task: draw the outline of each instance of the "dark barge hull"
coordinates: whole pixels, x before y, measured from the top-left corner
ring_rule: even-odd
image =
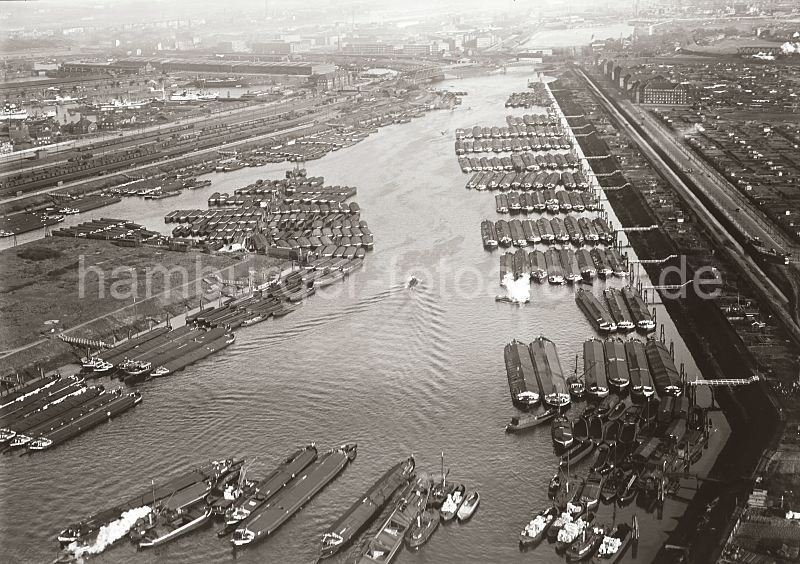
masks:
[[[414,458],[410,457],[392,467],[363,495],[346,511],[344,515],[323,534],[320,558],[327,558],[333,556],[345,547],[371,523],[395,492],[413,477],[415,465]]]
[[[274,533],[306,503],[336,477],[355,456],[356,450],[356,445],[345,445],[327,452],[310,466],[303,475],[256,513],[251,515],[235,532],[231,541],[235,547],[241,547],[263,539]]]

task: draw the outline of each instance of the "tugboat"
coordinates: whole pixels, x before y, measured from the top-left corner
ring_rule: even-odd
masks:
[[[541,542],[558,515],[558,511],[554,506],[541,511],[528,523],[520,534],[519,541],[523,547],[535,547]]]
[[[320,550],[320,558],[325,558],[333,556],[346,546],[366,527],[370,524],[393,494],[414,476],[415,462],[412,456],[391,468],[374,483],[367,492],[358,498],[355,502],[322,536],[322,546]],[[438,525],[439,516],[437,511],[436,520]]]
[[[457,515],[459,522],[464,522],[470,519],[478,507],[480,500],[480,496],[478,490],[471,490],[466,493],[466,496],[464,502],[458,510]]]
[[[441,520],[440,511],[434,508],[429,508],[420,513],[405,535],[405,540],[410,549],[417,549],[426,543],[438,527]]]
[[[633,535],[633,529],[625,523],[621,523],[616,526],[608,535],[604,535],[598,548],[597,553],[597,557],[604,560],[610,560],[614,563],[619,562],[623,556],[631,542]]]
[[[462,503],[463,503],[466,489],[463,484],[458,484],[448,495],[441,508],[441,519],[446,522],[452,520],[456,515]]]
[[[520,432],[534,428],[542,424],[553,420],[558,414],[558,410],[553,408],[536,414],[517,416],[512,417],[511,421],[505,428],[506,432]]]
[[[569,392],[574,399],[579,400],[583,398],[586,392],[586,388],[585,383],[582,378],[581,378],[576,375],[573,375],[567,378],[567,383]]]
[[[207,480],[213,483],[226,475],[242,462],[228,459],[220,461],[215,461],[182,474],[159,486],[151,487],[121,504],[100,512],[84,520],[71,524],[60,532],[58,536],[59,542],[65,545],[73,543],[88,544],[103,526],[119,519],[122,514],[128,510],[145,506],[152,506],[162,500],[174,497],[175,492],[183,491],[195,484],[202,483]]]
[[[148,526],[141,529],[136,528],[130,532],[132,540],[137,541],[139,549],[154,547],[166,543],[201,527],[210,520],[211,510],[202,497],[189,504],[174,508],[171,503],[166,504],[162,512],[157,514],[151,513],[147,522]]]
[[[553,420],[551,431],[553,441],[555,446],[563,450],[569,449],[574,443],[572,427],[571,421],[562,415]]]
[[[605,529],[602,527],[592,527],[590,531],[585,535],[583,539],[578,539],[566,549],[566,557],[568,561],[575,562],[585,560],[591,557],[599,548],[605,537]]]
[[[445,473],[444,462],[444,454],[442,451],[441,456],[441,481],[437,483],[434,483],[430,491],[430,504],[434,507],[440,508],[449,494],[453,489],[453,485],[448,485],[446,479],[447,473],[449,473],[449,469]]]
[[[556,537],[556,545],[555,549],[557,553],[561,554],[581,537],[585,531],[590,526],[594,519],[594,515],[590,513],[585,516],[579,516],[571,521],[565,522],[559,531]]]
[[[370,542],[365,552],[358,561],[358,564],[388,564],[394,558],[401,547],[404,537],[420,513],[424,511],[428,501],[430,490],[428,480],[417,480],[404,491],[394,510]]]

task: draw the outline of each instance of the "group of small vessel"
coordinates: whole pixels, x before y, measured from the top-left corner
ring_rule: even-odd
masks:
[[[139,549],[159,546],[184,536],[214,521],[220,522],[218,537],[228,537],[234,549],[241,549],[272,536],[309,501],[337,477],[356,456],[357,445],[348,443],[322,453],[312,443],[298,448],[263,479],[255,479],[249,476],[250,466],[243,460],[216,460],[178,475],[161,485],[151,487],[114,506],[68,526],[59,533],[58,538],[63,547],[61,557],[65,561],[93,547],[101,536],[107,542],[104,530],[122,530]],[[404,543],[411,549],[419,548],[428,540],[441,522],[470,520],[478,506],[481,497],[476,490],[467,491],[461,484],[448,484],[444,471],[440,482],[434,484],[427,476],[417,476],[414,457],[408,457],[389,468],[334,522],[320,536],[319,559],[334,556],[353,543],[378,517],[386,506],[393,502],[392,510],[374,535],[370,538],[357,561],[361,563],[390,563]]]
[[[138,391],[125,392],[121,389],[107,390],[101,385],[87,386],[81,376],[62,377],[58,374],[40,377],[10,389],[0,397],[0,452],[6,452],[16,449],[31,453],[54,447],[118,415],[139,404],[143,398]]]
[[[638,540],[638,522],[636,516],[630,526],[616,521],[616,510],[612,524],[598,524],[596,517],[601,504],[615,504],[620,507],[635,503],[648,511],[662,504],[666,495],[676,483],[671,476],[682,475],[690,465],[699,459],[708,440],[710,424],[703,409],[692,405],[682,393],[682,376],[675,366],[671,350],[660,340],[589,339],[584,344],[584,372],[567,379],[573,403],[586,399],[585,409],[574,420],[567,417],[566,410],[547,404],[541,409],[514,416],[506,428],[507,432],[520,433],[549,423],[553,444],[560,463],[547,489],[553,504],[535,514],[524,526],[518,538],[522,547],[533,548],[547,538],[569,561],[600,560],[620,561],[630,544]],[[519,361],[525,346],[515,341],[506,346],[506,360],[521,374],[534,374],[528,363]],[[577,479],[573,472],[582,467],[586,469],[585,477]],[[625,402],[629,393],[633,403]]]

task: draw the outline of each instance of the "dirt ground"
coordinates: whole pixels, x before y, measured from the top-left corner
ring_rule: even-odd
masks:
[[[232,287],[224,288],[218,280],[247,280],[251,269],[255,271],[253,283],[261,283],[268,272],[279,269],[279,261],[263,256],[229,256],[190,252],[186,253],[151,247],[120,247],[101,241],[52,237],[0,252],[0,354],[12,352],[3,357],[3,373],[62,354],[69,350],[55,335],[66,329],[70,336],[110,341],[123,337],[199,305],[200,295],[206,302],[219,297],[221,291],[233,291]],[[43,339],[47,341],[27,350],[15,350]]]

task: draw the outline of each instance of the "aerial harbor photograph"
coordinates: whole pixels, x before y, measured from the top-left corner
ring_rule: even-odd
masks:
[[[0,562],[14,564],[280,563],[285,564],[516,564],[535,563],[779,564],[800,562],[800,2],[793,0],[60,0],[0,1]]]

